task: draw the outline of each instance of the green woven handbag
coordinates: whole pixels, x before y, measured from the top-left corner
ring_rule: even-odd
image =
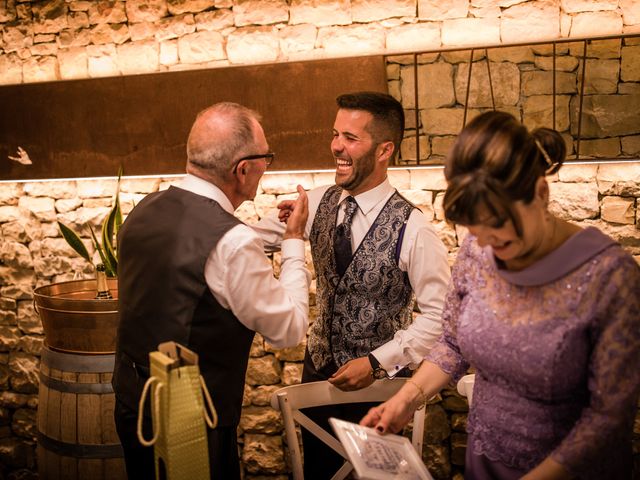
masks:
[[[183,346],[173,342],[159,344],[158,351],[149,353],[150,365],[150,377],[145,384],[140,400],[138,420],[138,437],[142,445],[154,447],[156,479],[183,480],[208,480],[210,476],[206,427],[215,428],[217,424],[217,415],[209,393],[199,370],[197,354]],[[151,411],[153,431],[153,437],[149,440],[144,439],[142,432],[143,407],[148,395],[151,400]],[[206,408],[202,396],[206,399]]]

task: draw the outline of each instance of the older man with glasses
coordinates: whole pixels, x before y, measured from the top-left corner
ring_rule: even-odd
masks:
[[[129,215],[119,232],[119,297],[120,319],[113,385],[116,396],[116,427],[124,449],[128,478],[137,480],[155,478],[153,448],[141,446],[136,435],[139,396],[149,375],[148,354],[162,342],[173,340],[198,353],[200,369],[219,415],[218,428],[208,431],[211,477],[218,479],[240,479],[235,429],[239,422],[248,355],[255,332],[259,332],[269,343],[277,347],[295,346],[304,338],[308,324],[308,290],[310,275],[304,265],[304,228],[308,217],[307,197],[301,186],[286,228],[280,278],[275,280],[261,240],[256,233],[232,214],[243,201],[254,199],[260,179],[273,159],[257,114],[235,103],[219,103],[201,112],[196,119],[187,142],[187,175],[179,185],[147,196]],[[151,438],[150,417],[144,416],[145,438]]]

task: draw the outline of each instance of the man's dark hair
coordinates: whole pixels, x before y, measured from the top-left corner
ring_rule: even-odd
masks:
[[[403,138],[404,128],[404,111],[401,103],[391,96],[383,93],[366,91],[344,94],[337,97],[336,102],[340,109],[355,110],[361,110],[366,111],[372,114],[374,118],[369,132],[373,137],[376,142],[392,141],[394,144],[394,157],[399,151],[401,142]]]

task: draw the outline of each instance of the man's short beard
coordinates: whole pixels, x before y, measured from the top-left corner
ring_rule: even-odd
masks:
[[[336,180],[337,185],[348,191],[352,191],[358,188],[371,174],[375,168],[375,152],[378,145],[372,146],[372,148],[356,161],[352,163],[355,166],[353,174],[347,179],[340,183]]]

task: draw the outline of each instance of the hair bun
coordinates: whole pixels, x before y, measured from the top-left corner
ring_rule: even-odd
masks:
[[[552,174],[557,172],[561,167],[566,157],[566,145],[560,133],[555,130],[547,128],[538,128],[532,132],[533,139],[540,154],[541,159],[545,165],[546,174]]]

